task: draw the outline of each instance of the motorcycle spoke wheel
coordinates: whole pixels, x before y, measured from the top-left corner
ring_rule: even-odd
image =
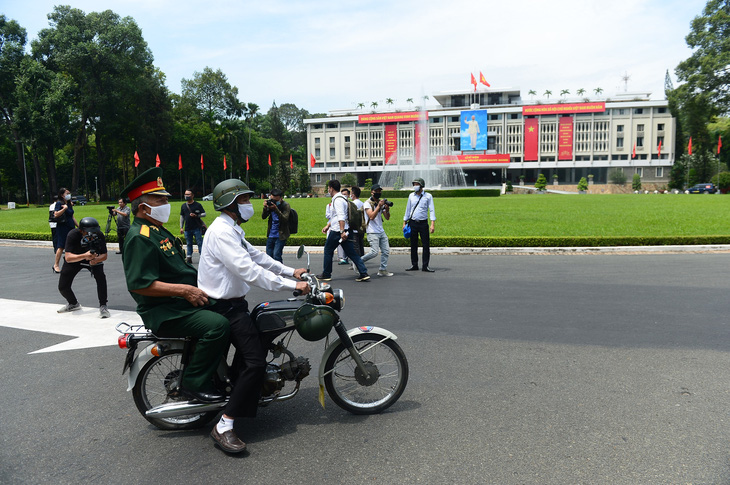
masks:
[[[325,385],[330,396],[337,405],[354,414],[375,414],[383,411],[399,399],[405,388],[408,378],[408,363],[404,353],[398,344],[393,340],[380,341],[383,336],[368,334],[353,336],[353,342],[365,365],[369,378],[359,369],[344,345],[340,343],[327,360],[325,367]]]
[[[174,395],[174,390],[179,384],[182,372],[181,368],[182,352],[178,351],[169,353],[151,360],[146,364],[138,376],[133,391],[133,395],[136,406],[145,419],[160,429],[169,430],[179,430],[196,428],[204,425],[217,415],[217,412],[210,412],[163,418],[153,418],[145,415],[146,411],[160,405],[184,399]]]

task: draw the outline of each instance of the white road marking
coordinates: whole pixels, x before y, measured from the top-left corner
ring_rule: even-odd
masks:
[[[0,307],[2,311],[0,318],[0,326],[61,335],[77,337],[55,345],[30,352],[30,354],[101,347],[117,345],[117,340],[120,335],[114,327],[121,322],[132,324],[142,324],[141,318],[134,312],[109,309],[111,317],[106,319],[99,319],[99,309],[95,307],[84,307],[80,310],[68,313],[60,314],[56,312],[63,304],[52,304],[6,299],[0,299]]]

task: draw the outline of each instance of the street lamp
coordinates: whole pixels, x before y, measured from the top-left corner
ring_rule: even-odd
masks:
[[[98,182],[98,178],[96,175],[95,178],[95,186],[96,202],[99,202]]]

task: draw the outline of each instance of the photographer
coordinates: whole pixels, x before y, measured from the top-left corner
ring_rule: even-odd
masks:
[[[112,215],[116,215],[117,233],[119,248],[116,254],[123,254],[123,246],[125,237],[130,228],[130,218],[131,210],[126,204],[126,199],[120,198],[118,202],[119,206],[118,208],[109,209]]]
[[[266,254],[278,262],[282,262],[283,247],[290,236],[289,227],[290,205],[282,199],[283,192],[279,189],[275,188],[271,190],[270,197],[264,201],[262,215],[262,219],[268,219]]]
[[[63,313],[82,309],[71,287],[75,277],[83,268],[88,269],[96,280],[100,314],[100,318],[109,318],[110,316],[107,306],[107,282],[102,263],[107,259],[107,249],[105,239],[97,220],[91,217],[86,217],[80,220],[79,227],[69,231],[65,246],[65,261],[61,271],[58,287],[60,293],[69,303],[57,311]]]
[[[387,266],[389,255],[389,241],[383,226],[383,215],[387,221],[390,219],[390,209],[394,204],[386,199],[381,199],[382,193],[382,187],[378,184],[374,184],[371,189],[371,197],[364,204],[364,211],[369,220],[367,227],[367,238],[370,245],[370,252],[361,259],[365,262],[377,256],[379,248],[382,253],[378,276],[392,277],[394,273],[387,271]]]
[[[184,232],[187,245],[187,263],[192,263],[193,245],[194,238],[198,246],[198,253],[202,254],[202,230],[204,223],[201,218],[206,216],[203,206],[194,200],[193,190],[187,189],[184,194],[186,202],[182,204],[180,212],[180,234]]]

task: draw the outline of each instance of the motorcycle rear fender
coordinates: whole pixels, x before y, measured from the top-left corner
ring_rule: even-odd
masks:
[[[140,350],[138,354],[133,361],[129,369],[128,380],[128,386],[127,391],[131,391],[135,385],[138,375],[145,364],[155,357],[151,352],[155,342],[150,342],[144,349]],[[184,343],[182,342],[171,341],[167,344],[170,349],[183,349]]]
[[[348,334],[351,338],[361,334],[368,334],[380,337],[381,340],[397,340],[397,336],[393,333],[386,329],[378,327],[371,327],[358,327],[348,330]],[[324,374],[326,362],[337,346],[341,342],[338,336],[334,341],[332,341],[323,354],[319,369],[318,380],[319,378],[320,392],[322,394],[324,387]],[[323,400],[321,400],[322,405],[324,408]]]

